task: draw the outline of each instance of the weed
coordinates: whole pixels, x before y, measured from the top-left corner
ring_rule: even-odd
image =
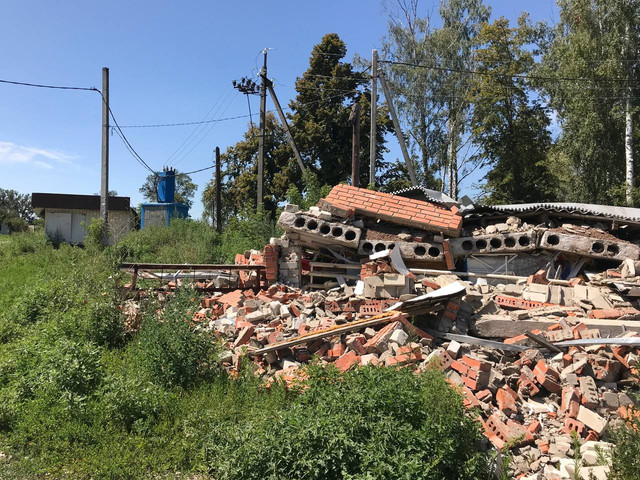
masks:
[[[216,478],[224,479],[237,478],[249,479],[278,478],[336,479],[349,478],[386,479],[403,478],[433,479],[450,478],[480,478],[488,472],[488,458],[474,449],[475,442],[480,439],[477,426],[466,416],[459,395],[447,385],[440,372],[427,372],[418,378],[411,371],[371,367],[359,368],[341,375],[332,367],[325,368],[315,365],[307,369],[309,378],[305,392],[296,396],[289,407],[275,416],[261,416],[243,425],[234,426],[223,432],[212,432],[207,446],[210,452],[210,466]]]
[[[572,476],[572,480],[580,480],[581,478],[580,469],[582,465],[582,457],[580,447],[581,447],[580,442],[580,438],[576,432],[572,430],[571,433],[572,441],[572,445],[574,453],[574,472]]]
[[[175,386],[187,387],[200,378],[204,378],[213,368],[211,360],[214,356],[215,343],[211,336],[204,332],[195,332],[190,325],[191,317],[198,307],[199,297],[192,289],[183,288],[171,297],[159,315],[151,308],[144,320],[138,343],[138,348],[144,364],[149,368],[153,378],[166,387]]]

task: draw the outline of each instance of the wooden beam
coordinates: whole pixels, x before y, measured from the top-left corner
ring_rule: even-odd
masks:
[[[251,352],[247,352],[248,355],[253,356],[261,355],[270,352],[285,349],[299,344],[312,342],[312,341],[363,329],[372,326],[382,323],[386,323],[399,320],[406,317],[402,312],[392,311],[383,314],[337,326],[331,327],[301,335],[289,340],[269,345],[266,347]]]

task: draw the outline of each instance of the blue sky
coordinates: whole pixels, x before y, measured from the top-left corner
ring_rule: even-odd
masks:
[[[197,121],[207,118],[224,118],[248,114],[246,98],[231,88],[231,80],[255,75],[261,49],[269,46],[269,77],[273,78],[280,101],[285,106],[294,95],[294,80],[307,68],[310,51],[326,32],[338,33],[347,44],[349,61],[355,52],[367,58],[373,48],[379,48],[386,30],[387,14],[378,0],[327,1],[322,2],[296,1],[245,2],[116,0],[109,2],[23,0],[3,3],[0,18],[0,79],[49,84],[101,88],[101,67],[110,67],[110,105],[120,125],[156,124]],[[38,89],[0,84],[0,188],[15,189],[23,193],[46,192],[93,194],[100,191],[101,105],[97,92]],[[249,119],[243,118],[213,124],[195,131],[195,126],[156,128],[129,128],[124,130],[132,145],[153,169],[175,164],[183,172],[210,166],[214,147],[219,146],[222,151],[242,138]],[[110,188],[131,198],[133,207],[143,200],[138,191],[148,172],[132,158],[115,134],[111,139]],[[521,1],[489,0],[493,17],[505,16],[514,22],[521,11],[528,11],[534,21],[558,19],[554,0]],[[202,213],[200,194],[212,171],[192,175],[199,188],[191,215],[197,219]],[[390,159],[401,156],[395,137],[389,139]],[[420,2],[423,14],[437,9],[437,0]],[[462,194],[470,193],[470,181],[462,185]],[[256,97],[251,107],[254,114],[259,110]]]

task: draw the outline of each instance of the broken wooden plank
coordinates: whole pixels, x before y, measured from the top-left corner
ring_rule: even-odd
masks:
[[[359,320],[345,324],[331,327],[295,337],[289,340],[272,344],[257,350],[251,352],[247,352],[248,355],[254,356],[283,349],[300,344],[358,330],[382,323],[386,323],[394,321],[398,321],[407,316],[400,312],[392,311],[361,320]]]

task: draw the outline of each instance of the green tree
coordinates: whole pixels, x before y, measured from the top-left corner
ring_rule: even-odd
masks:
[[[349,117],[353,103],[359,101],[361,109],[360,185],[368,185],[370,114],[370,92],[366,89],[367,75],[354,71],[351,64],[342,61],[347,52],[345,43],[335,34],[327,34],[312,50],[309,69],[296,81],[297,96],[290,104],[289,122],[297,145],[308,171],[303,174],[295,161],[283,127],[272,113],[267,114],[266,123],[263,199],[265,213],[273,217],[280,202],[297,194],[309,199],[317,197],[324,186],[349,180],[351,173],[351,124]],[[255,210],[257,191],[257,157],[259,133],[257,126],[251,124],[241,141],[230,147],[221,155],[222,167],[222,215],[224,223],[231,217]],[[377,183],[381,185],[405,173],[383,158],[385,147],[385,134],[393,130],[385,108],[379,110],[377,122]],[[204,217],[211,220],[215,215],[215,179],[212,178],[203,191]]]
[[[347,46],[336,33],[325,34],[319,44],[313,47],[309,61],[309,67],[296,82],[297,97],[289,103],[292,113],[293,134],[299,149],[306,158],[307,165],[315,171],[321,184],[334,185],[349,178],[351,173],[351,150],[352,152],[350,112],[352,104],[360,101],[361,113],[360,185],[367,185],[369,181],[370,95],[368,88],[368,75],[361,72],[356,72],[351,64],[343,61],[347,53]],[[377,135],[376,142],[377,170],[385,172],[391,164],[384,161],[383,154],[388,151],[385,146],[385,134],[391,131],[391,123],[385,109],[381,109],[377,119]]]
[[[438,188],[442,185],[435,177],[437,168],[445,150],[444,125],[445,118],[441,102],[432,94],[436,87],[435,70],[427,70],[407,65],[397,64],[385,69],[390,88],[413,159],[419,183],[432,188]],[[433,31],[430,17],[419,17],[418,12],[418,0],[398,0],[394,3],[386,4],[389,19],[387,36],[384,41],[382,52],[385,59],[394,62],[402,62],[414,65],[437,65],[437,59]]]
[[[529,94],[530,88],[526,76],[534,66],[534,51],[530,47],[537,37],[537,31],[528,24],[527,15],[519,18],[517,28],[510,28],[508,20],[502,17],[491,24],[482,24],[477,41],[480,46],[474,53],[477,69],[481,74],[476,76],[471,96],[474,107],[471,122],[471,131],[474,143],[479,146],[484,165],[491,167],[486,175],[485,193],[490,203],[515,203],[545,201],[552,200],[554,192],[553,180],[546,163],[546,156],[551,144],[551,138],[548,128],[550,122],[544,108],[537,102],[531,100]]]
[[[244,139],[229,148],[221,154],[222,170],[222,198],[223,224],[230,218],[256,209],[257,191],[257,156],[260,131],[253,123],[244,135]],[[291,183],[301,187],[301,176],[299,167],[293,159],[293,153],[287,141],[286,132],[270,111],[266,116],[265,154],[263,186],[263,203],[265,211],[272,216],[276,213],[278,203],[284,199]],[[215,208],[215,178],[212,178],[205,188],[202,197],[205,217],[213,219]]]
[[[191,207],[193,203],[193,199],[197,186],[187,174],[176,171],[175,176],[175,202],[183,203]],[[140,187],[139,191],[148,202],[157,202],[158,198],[157,193],[157,188],[159,179],[158,175],[154,173],[147,176],[144,184]]]
[[[386,57],[392,61],[406,64],[392,64],[389,69],[391,87],[398,100],[400,114],[407,129],[414,151],[419,150],[423,180],[427,185],[436,186],[433,179],[436,171],[440,174],[439,187],[454,198],[458,196],[460,182],[476,168],[473,162],[475,157],[467,154],[470,144],[468,132],[471,109],[470,96],[471,82],[464,70],[474,70],[476,66],[473,53],[478,45],[476,41],[481,23],[488,19],[490,11],[481,0],[445,0],[440,3],[438,14],[441,24],[440,28],[432,28],[430,17],[420,18],[418,14],[418,0],[396,0],[396,8],[391,10],[391,19],[384,49]]]
[[[610,2],[599,0],[560,0],[558,4],[560,13],[560,21],[550,33],[549,41],[538,74],[552,79],[541,83],[542,91],[549,97],[550,105],[556,112],[562,131],[557,145],[569,159],[575,175],[569,198],[576,201],[607,203],[628,203],[635,173],[633,160],[637,153],[633,143],[633,121],[636,114],[638,89],[635,85],[639,66],[637,49],[640,44],[640,5],[630,0]],[[626,192],[618,198],[617,193],[627,180]]]
[[[15,190],[1,189],[0,187],[0,223],[10,218],[20,218],[27,222],[32,223],[35,218],[31,205],[31,194],[21,194]]]

